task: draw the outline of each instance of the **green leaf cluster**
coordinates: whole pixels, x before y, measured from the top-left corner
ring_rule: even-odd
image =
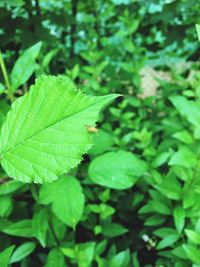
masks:
[[[195,0],[164,1],[160,0],[140,1],[122,0],[100,1],[80,1],[76,0],[46,1],[2,0],[0,4],[0,192],[0,267],[67,267],[200,267],[200,144],[200,79],[199,70],[200,2]]]

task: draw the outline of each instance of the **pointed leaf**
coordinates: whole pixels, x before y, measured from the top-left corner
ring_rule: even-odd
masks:
[[[29,255],[34,251],[35,247],[35,243],[33,242],[27,242],[23,244],[16,249],[13,254],[10,260],[10,263],[13,263],[21,261],[23,259]]]
[[[33,237],[34,235],[32,225],[32,221],[30,220],[24,220],[14,223],[11,224],[2,229],[2,233],[3,232],[9,235],[24,237]]]
[[[14,92],[19,86],[23,84],[30,78],[34,71],[36,66],[35,61],[38,55],[42,45],[42,42],[39,42],[37,43],[26,50],[23,53],[18,59],[15,64],[12,70],[11,75],[11,85]]]
[[[158,249],[162,249],[170,246],[173,244],[180,238],[178,234],[174,234],[176,235],[168,235],[168,236],[164,238],[158,243],[156,248]]]
[[[47,210],[43,209],[40,210],[34,214],[32,225],[35,237],[39,240],[40,244],[44,247],[46,246],[46,236],[48,228],[48,215]]]
[[[110,237],[114,237],[122,235],[128,232],[129,230],[121,225],[116,223],[108,222],[106,222],[102,224],[102,232],[105,236]]]
[[[173,211],[174,222],[177,230],[179,234],[180,233],[181,233],[184,227],[185,221],[185,212],[183,208],[179,205],[175,207]]]
[[[81,155],[87,151],[92,146],[92,140],[91,136],[93,133],[89,131],[88,126],[94,127],[99,112],[103,106],[118,96],[112,95],[95,97],[83,95],[67,77],[43,76],[32,86],[29,93],[15,101],[10,111],[2,128],[0,140],[0,145],[1,163],[4,169],[9,176],[19,181],[41,183],[57,180],[61,175],[77,165],[82,159]]]

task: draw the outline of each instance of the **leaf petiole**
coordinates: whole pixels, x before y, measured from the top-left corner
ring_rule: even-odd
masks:
[[[12,103],[14,99],[14,98],[11,85],[9,79],[7,71],[2,55],[1,50],[0,53],[0,64],[3,75],[5,82],[6,87],[8,91],[7,92],[8,97]]]

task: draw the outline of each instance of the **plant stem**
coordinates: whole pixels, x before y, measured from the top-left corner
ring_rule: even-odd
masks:
[[[7,92],[8,98],[9,98],[12,103],[14,99],[14,98],[11,85],[10,86],[10,82],[8,76],[8,75],[4,61],[2,55],[1,50],[0,52],[0,64],[3,75],[5,81],[5,85],[8,91]]]
[[[60,246],[60,243],[57,237],[52,224],[51,220],[49,220],[49,228],[53,237],[55,242],[57,246]]]

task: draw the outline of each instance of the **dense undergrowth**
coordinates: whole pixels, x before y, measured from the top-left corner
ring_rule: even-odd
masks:
[[[1,51],[0,118],[1,136],[0,217],[0,266],[40,267],[63,267],[67,266],[90,267],[195,267],[200,266],[200,204],[199,200],[200,188],[200,101],[199,44],[195,28],[199,21],[200,1],[171,0],[132,1],[128,0],[96,1],[66,0],[60,1],[30,0],[2,0],[0,4],[0,43]],[[69,135],[54,134],[50,131],[40,136],[43,140],[62,142],[61,153],[69,158],[66,162],[57,157],[55,149],[51,156],[44,158],[41,145],[33,145],[37,152],[25,152],[24,148],[16,152],[17,159],[10,155],[10,150],[23,143],[34,134],[42,131],[47,122],[51,125],[64,117],[65,108],[58,113],[62,101],[70,105],[76,94],[76,90],[69,77],[85,95],[102,96],[88,98],[82,95],[69,111],[77,114],[78,107],[83,112],[78,116],[57,127],[57,131],[66,130]],[[90,137],[94,138],[94,145],[83,157],[81,164],[54,182],[41,185],[21,182],[56,180],[57,176],[52,176],[53,167],[56,158],[61,166],[56,168],[67,170],[76,165],[77,149],[81,154],[89,148],[91,142]],[[48,96],[45,106],[50,109],[36,113],[43,89]],[[117,96],[103,97],[111,94],[121,94],[100,115],[98,125],[94,125],[99,110]],[[66,142],[73,144],[69,152],[65,146]],[[40,163],[45,170],[33,169]],[[35,108],[35,117],[31,117],[30,111]],[[34,91],[38,89],[38,95],[30,96]],[[56,78],[45,75],[63,75]],[[62,89],[65,96],[58,96]],[[37,77],[36,83],[29,92],[30,85],[35,83]],[[46,154],[51,147],[45,147]],[[66,86],[60,86],[61,80]],[[31,164],[26,163],[27,157]],[[11,169],[10,163],[15,164]],[[36,172],[41,175],[35,177]]]

